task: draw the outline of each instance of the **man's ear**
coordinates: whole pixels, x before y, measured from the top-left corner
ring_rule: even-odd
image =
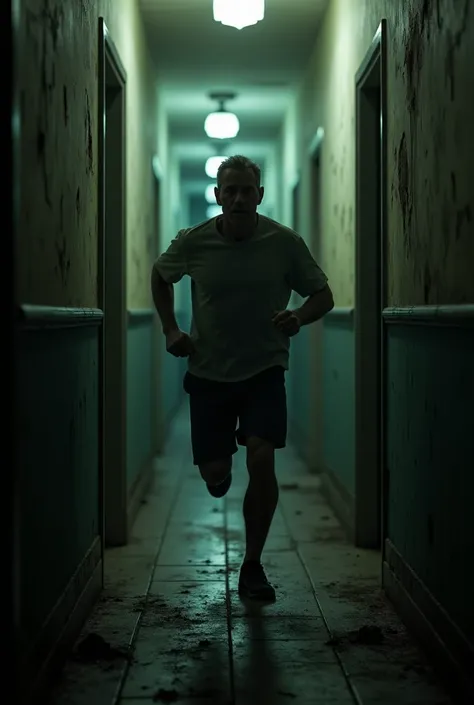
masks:
[[[217,187],[214,188],[214,193],[216,200],[217,203],[220,207],[222,204],[220,198],[220,189]]]
[[[260,205],[263,199],[264,195],[264,187],[260,187],[259,190],[259,198],[258,205]]]

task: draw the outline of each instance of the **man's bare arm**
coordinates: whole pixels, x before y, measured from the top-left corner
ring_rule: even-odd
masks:
[[[174,288],[172,284],[168,284],[161,276],[156,268],[157,267],[153,267],[151,277],[151,288],[154,304],[160,318],[162,325],[163,332],[166,336],[171,332],[179,329],[175,316],[174,305]]]
[[[294,311],[299,320],[301,325],[307,325],[317,321],[324,317],[326,314],[334,308],[334,301],[332,292],[329,286],[327,284],[322,290],[314,294],[307,299],[302,306]]]

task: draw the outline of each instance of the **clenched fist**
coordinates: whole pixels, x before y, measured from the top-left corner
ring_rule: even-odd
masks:
[[[301,327],[301,321],[295,312],[288,310],[284,310],[279,312],[275,312],[272,321],[281,332],[291,337],[298,333]]]
[[[178,329],[168,332],[166,338],[166,351],[176,357],[189,357],[194,351],[194,347],[190,336],[186,333]]]

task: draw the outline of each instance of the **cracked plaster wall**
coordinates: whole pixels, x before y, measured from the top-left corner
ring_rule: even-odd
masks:
[[[361,0],[331,0],[301,89],[298,124],[299,162],[303,169],[301,220],[305,231],[309,230],[309,179],[306,149],[318,126],[325,127],[325,139],[322,168],[322,263],[328,272],[338,306],[354,305],[355,169],[355,101],[354,76],[383,17],[388,23],[388,305],[428,304],[456,304],[474,301],[474,189],[472,185],[474,102],[471,71],[474,64],[474,8],[469,0]]]
[[[150,307],[149,273],[153,256],[153,202],[151,160],[158,145],[156,92],[137,0],[24,0],[22,4],[20,77],[22,117],[21,194],[21,223],[18,247],[17,296],[20,303],[68,306],[93,306],[97,305],[98,151],[98,17],[103,16],[127,73],[127,306],[133,308]]]

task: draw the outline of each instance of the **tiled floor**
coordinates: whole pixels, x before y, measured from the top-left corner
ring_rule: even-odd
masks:
[[[370,705],[449,705],[451,701],[440,689],[426,663],[379,589],[380,558],[377,553],[354,549],[345,540],[335,516],[319,492],[317,478],[309,476],[291,448],[278,454],[278,473],[281,486],[280,502],[263,561],[270,578],[277,587],[277,603],[264,607],[241,604],[235,591],[244,538],[241,505],[246,483],[245,456],[242,450],[236,457],[233,487],[225,500],[211,499],[191,463],[186,409],[175,424],[166,455],[157,462],[155,487],[137,518],[132,542],[125,548],[108,551],[106,561],[106,589],[77,644],[84,643],[84,654],[70,659],[50,700],[51,705],[143,705],[148,702],[190,705],[344,705],[352,703]],[[93,655],[90,634],[95,635],[99,646],[110,645],[112,651]]]

